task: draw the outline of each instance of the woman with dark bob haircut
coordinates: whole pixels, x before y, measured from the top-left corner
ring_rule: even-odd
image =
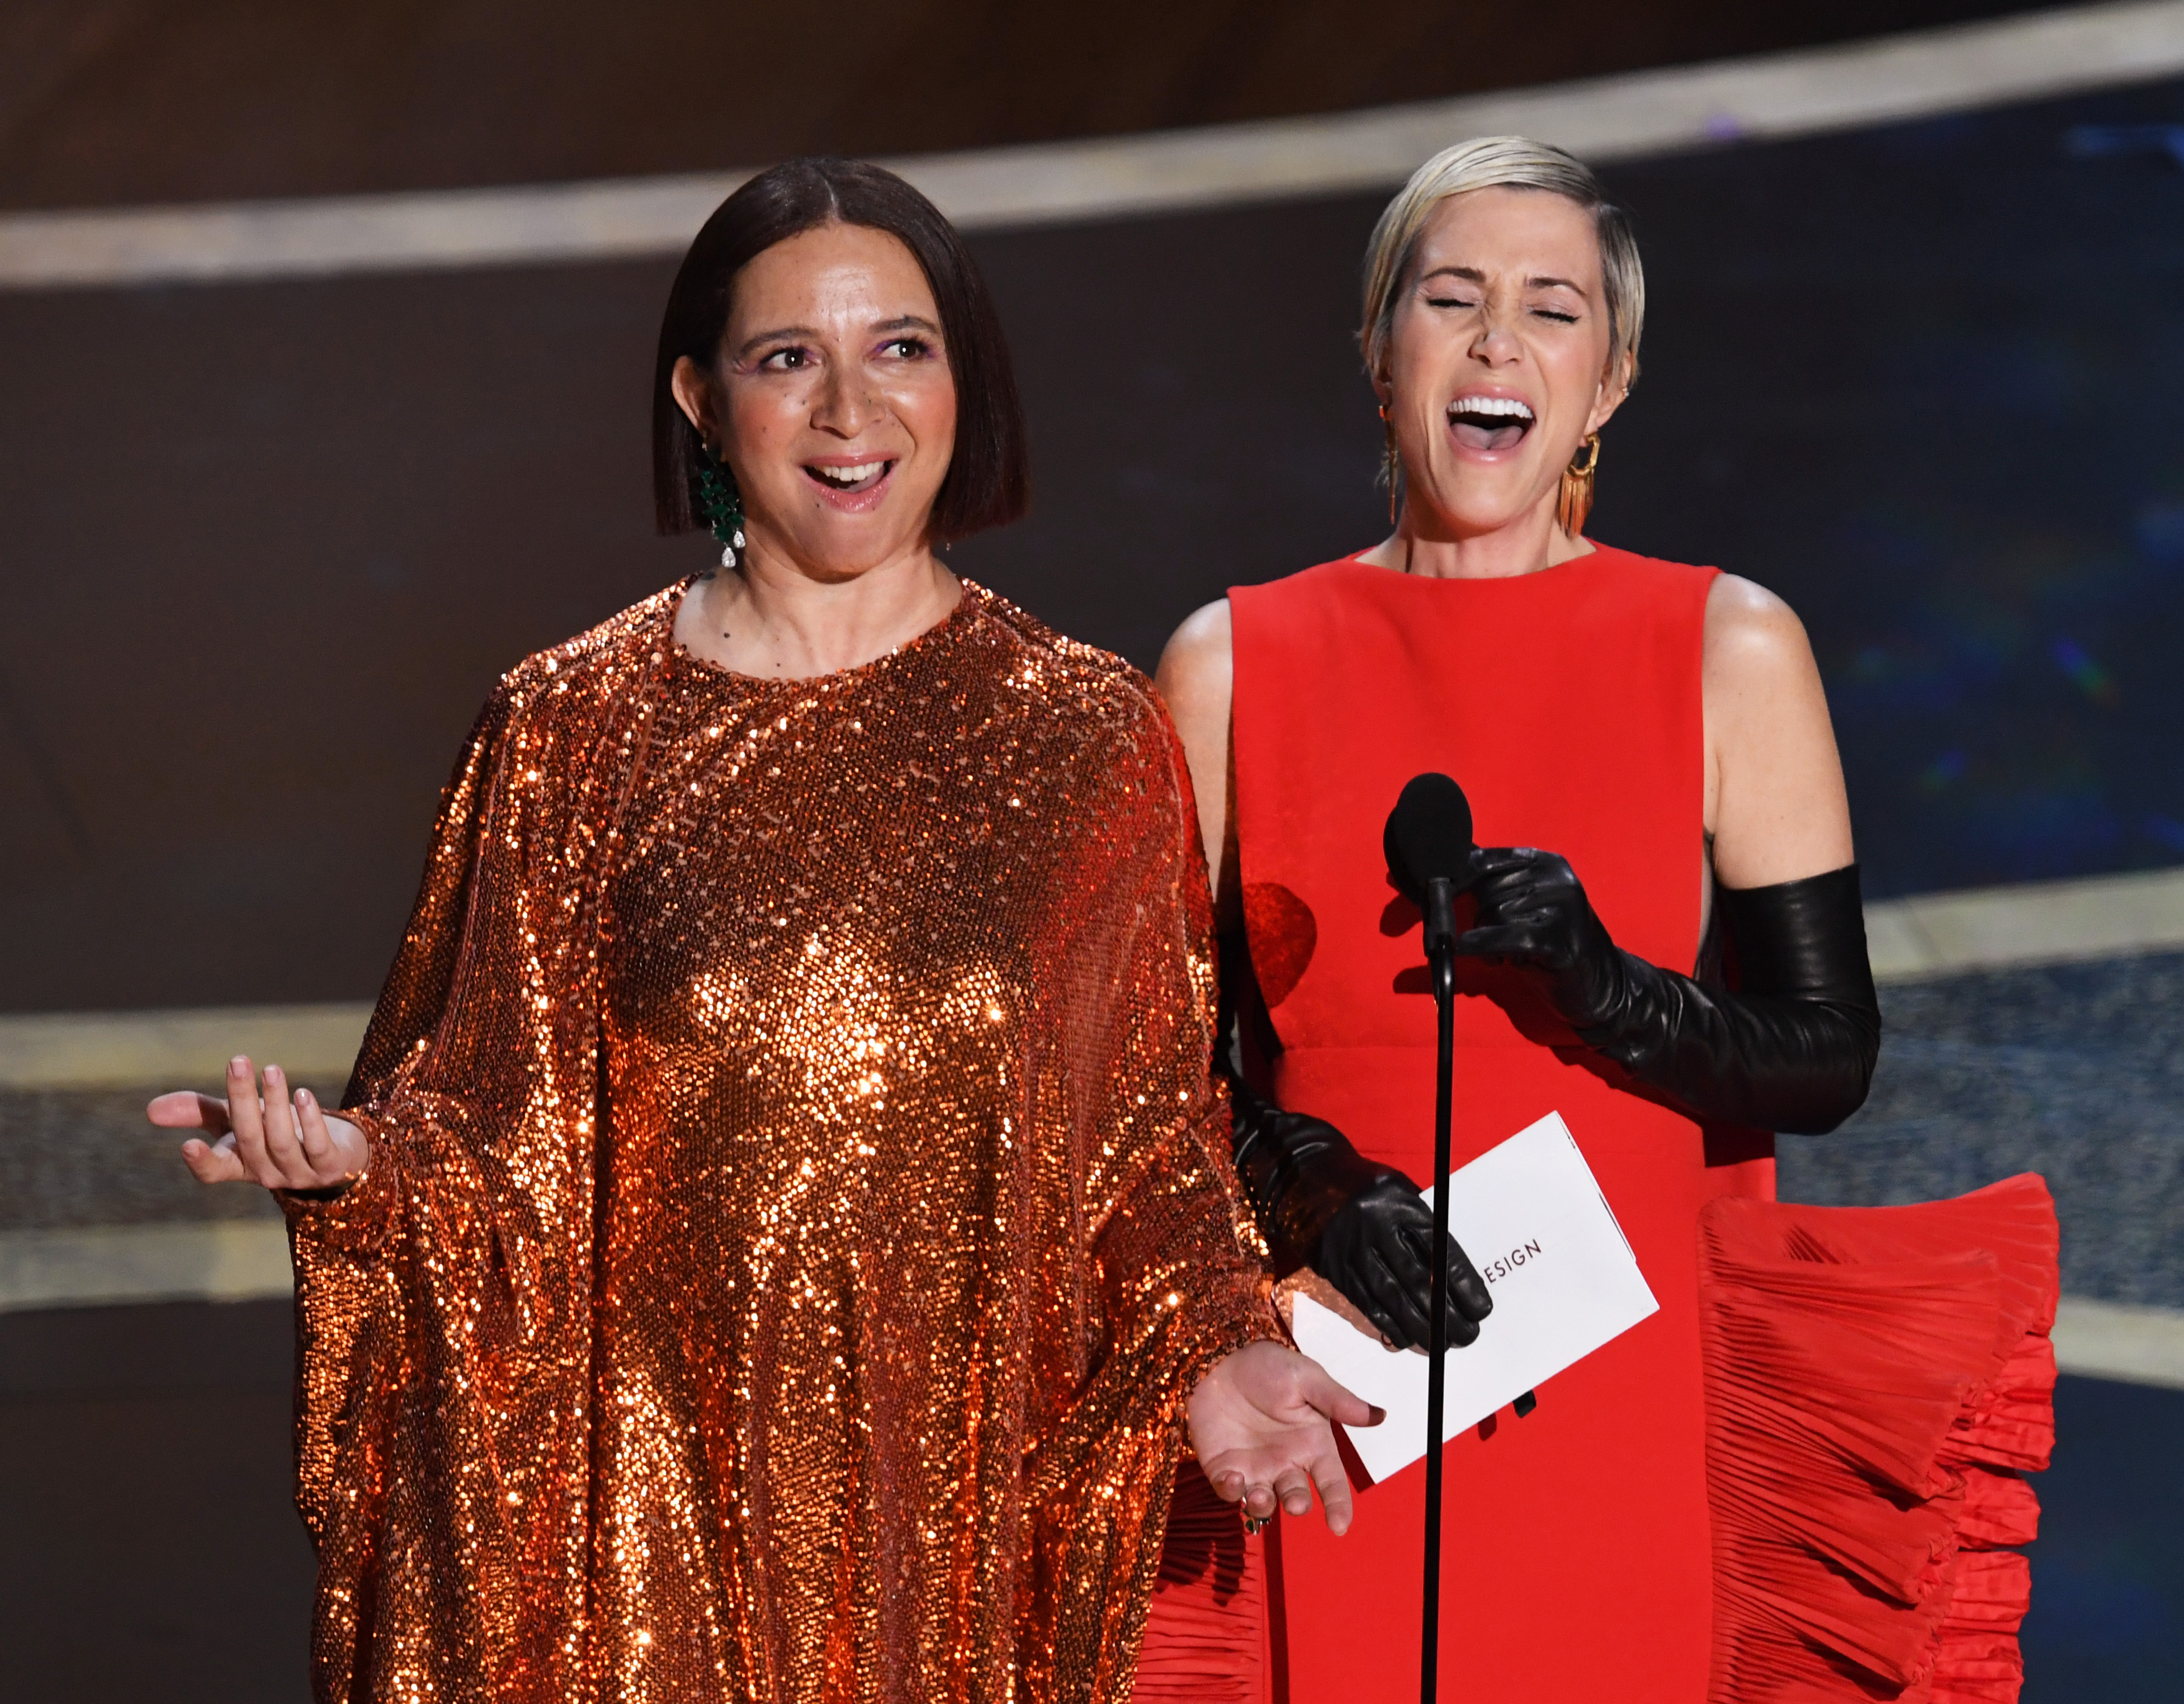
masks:
[[[1025,432],[1000,324],[961,240],[923,196],[876,166],[806,159],[766,171],[729,198],[698,234],[672,288],[660,345],[653,421],[661,528],[710,527],[725,569],[683,582],[509,673],[484,710],[444,796],[421,895],[338,1117],[238,1057],[225,1096],[163,1095],[154,1122],[203,1131],[183,1150],[197,1177],[274,1189],[292,1226],[301,1331],[298,1498],[320,1558],[314,1663],[320,1700],[1104,1700],[1128,1698],[1185,1444],[1217,1491],[1256,1518],[1308,1511],[1315,1483],[1339,1531],[1349,1498],[1328,1417],[1368,1424],[1373,1412],[1284,1345],[1228,1155],[1228,1107],[1207,1081],[1214,1016],[1209,904],[1181,749],[1148,682],[947,571],[933,547],[1021,515],[1028,492]]]

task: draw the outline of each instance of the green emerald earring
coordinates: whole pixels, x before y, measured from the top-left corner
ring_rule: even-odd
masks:
[[[715,538],[722,544],[721,566],[733,568],[737,565],[739,552],[746,549],[742,500],[732,472],[716,459],[710,446],[704,446],[696,476],[699,503]]]

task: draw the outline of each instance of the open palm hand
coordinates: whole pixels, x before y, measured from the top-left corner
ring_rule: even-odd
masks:
[[[239,1055],[230,1064],[226,1099],[185,1091],[164,1093],[148,1104],[148,1116],[153,1125],[199,1132],[182,1144],[183,1161],[201,1183],[249,1182],[276,1190],[316,1190],[339,1187],[360,1177],[370,1161],[370,1144],[363,1131],[348,1121],[326,1113],[309,1089],[292,1089],[278,1065],[266,1066],[262,1093],[249,1060]]]
[[[1352,1495],[1329,1423],[1358,1426],[1379,1424],[1384,1415],[1336,1383],[1318,1363],[1280,1345],[1264,1341],[1250,1344],[1217,1362],[1193,1390],[1186,1407],[1191,1442],[1203,1472],[1220,1498],[1241,1504],[1246,1515],[1257,1522],[1271,1517],[1278,1507],[1292,1515],[1307,1514],[1317,1487],[1329,1529],[1340,1535],[1351,1522]]]

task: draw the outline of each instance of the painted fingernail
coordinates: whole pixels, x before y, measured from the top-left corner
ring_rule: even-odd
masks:
[[[1377,1425],[1382,1423],[1387,1418],[1387,1412],[1384,1408],[1378,1406],[1372,1406],[1369,1424]]]
[[[249,1062],[246,1056],[239,1054],[231,1057],[228,1066],[229,1073],[233,1076],[240,1076],[248,1075]]]
[[[316,1103],[311,1091],[308,1087],[298,1089],[295,1092],[295,1098],[298,1106],[308,1110],[315,1106]]]

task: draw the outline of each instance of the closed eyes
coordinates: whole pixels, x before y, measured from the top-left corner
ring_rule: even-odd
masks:
[[[1425,298],[1427,306],[1435,309],[1448,310],[1475,309],[1481,305],[1477,300],[1450,297],[1429,297]],[[1575,313],[1554,308],[1539,307],[1529,310],[1533,316],[1562,324],[1576,324],[1580,316]]]

